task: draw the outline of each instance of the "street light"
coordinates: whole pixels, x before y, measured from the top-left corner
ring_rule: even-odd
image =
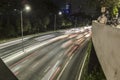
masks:
[[[29,5],[25,5],[25,11],[30,11],[31,9],[31,7]]]
[[[56,30],[56,26],[57,16],[55,13],[54,18],[54,32]],[[63,14],[62,13],[60,10],[58,13],[59,16]]]
[[[62,15],[62,13],[63,12],[59,11],[58,15]]]
[[[31,9],[32,8],[28,5],[27,6],[26,4],[24,9],[20,11],[21,17],[21,30],[22,42],[23,51],[24,53],[24,49],[23,38],[23,33],[24,35],[23,30],[23,11],[30,11]]]

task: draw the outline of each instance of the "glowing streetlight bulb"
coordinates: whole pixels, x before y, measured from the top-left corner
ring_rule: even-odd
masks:
[[[60,10],[58,14],[61,15],[62,15],[62,12]]]
[[[26,11],[30,11],[31,9],[32,8],[28,5],[25,5],[25,9]]]

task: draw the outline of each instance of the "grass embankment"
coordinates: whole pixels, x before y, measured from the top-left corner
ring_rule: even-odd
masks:
[[[106,79],[103,72],[98,60],[93,46],[92,44],[92,40],[89,44],[88,48],[86,52],[88,54],[84,67],[82,74],[81,80],[106,80]]]

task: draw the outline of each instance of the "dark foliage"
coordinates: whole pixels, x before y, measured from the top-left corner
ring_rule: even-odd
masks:
[[[20,20],[20,10],[23,10],[25,4],[30,4],[31,8],[32,8],[30,12],[25,12],[24,10],[23,15],[24,31],[24,35],[36,33],[45,31],[49,29],[51,29],[49,25],[51,20],[53,23],[53,19],[50,18],[51,14],[55,14],[58,9],[58,5],[57,7],[51,0],[28,0],[30,1],[24,0],[1,0],[0,3],[0,39],[6,38],[17,37],[21,35]]]

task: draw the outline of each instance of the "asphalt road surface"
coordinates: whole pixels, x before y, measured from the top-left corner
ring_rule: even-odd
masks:
[[[12,54],[13,54],[22,50],[24,48],[22,47],[27,48],[33,46],[37,44],[39,44],[44,41],[58,36],[62,34],[63,33],[57,32],[53,32],[55,33],[46,34],[42,35],[29,38],[29,37],[25,39],[24,38],[23,45],[22,45],[21,41],[23,40],[17,40],[13,42],[6,45],[1,45],[0,48],[0,57],[4,58],[11,55]],[[9,46],[10,45],[12,46]]]
[[[91,31],[89,30],[85,30],[81,32],[79,31],[71,30],[70,33],[62,32],[56,32],[49,34],[44,35],[31,38],[24,41],[24,46],[25,50],[23,53],[22,48],[23,48],[21,43],[17,43],[17,44],[5,47],[2,47],[0,50],[0,55],[11,71],[16,75],[19,80],[78,80],[80,66],[82,61],[85,55],[85,51],[87,47],[88,41],[90,40],[91,36]]]

